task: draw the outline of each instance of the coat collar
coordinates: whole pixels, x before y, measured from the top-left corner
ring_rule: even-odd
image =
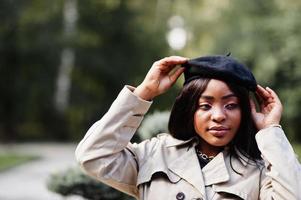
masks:
[[[167,148],[176,147],[179,152],[180,156],[173,160],[169,165],[169,169],[173,172],[177,174],[193,185],[204,195],[204,188],[200,188],[201,184],[207,186],[214,184],[218,184],[226,182],[230,180],[232,172],[228,172],[231,170],[230,163],[230,156],[227,148],[221,152],[202,169],[200,167],[198,159],[194,147],[197,145],[198,141],[197,137],[195,137],[185,141],[172,138],[168,141],[166,146]],[[239,172],[243,173],[243,171],[249,163],[248,159],[244,156],[236,149],[238,155],[242,158],[238,159],[232,159],[232,164]],[[200,176],[195,176],[196,174],[200,174]]]
[[[193,146],[197,145],[199,141],[198,137],[196,136],[197,137],[193,137],[188,140],[180,140],[173,137],[170,137],[168,141],[167,142],[166,147],[175,147],[180,146],[191,143],[193,144]],[[241,153],[236,148],[236,153],[238,154],[240,158],[238,159],[240,163],[241,164],[246,167],[249,163],[250,165],[250,160],[247,158]],[[228,155],[228,148],[226,147],[223,154],[223,159],[221,160],[224,160],[224,156],[227,155]],[[218,157],[217,155],[216,157]]]
[[[169,163],[168,164],[168,169],[191,184],[204,196],[205,196],[205,190],[203,177],[199,163],[194,147],[195,143],[192,148],[191,146],[187,147],[187,145],[179,147],[179,146],[179,145],[187,144],[187,142],[183,143],[179,142],[181,143],[175,142],[178,144],[171,145],[177,148],[178,146],[178,151],[180,151],[177,157]],[[169,144],[169,148],[171,147]]]
[[[225,152],[221,152],[216,156],[215,156],[213,160],[212,160],[202,169],[204,180],[205,186],[226,182],[230,179],[229,171],[228,170],[226,166],[225,159]]]
[[[196,154],[195,149],[195,145],[192,147],[181,147],[178,151],[182,151],[179,157],[169,164],[169,169],[193,185],[203,194],[204,194],[205,189],[199,186],[205,185],[205,186],[227,182],[231,178],[225,162],[225,158],[226,152],[221,152],[202,169],[200,168],[199,161]],[[198,174],[198,176],[195,175]]]
[[[239,173],[244,174],[246,169],[248,171],[248,164],[251,164],[250,161],[237,150],[238,155],[243,159],[237,159],[233,157],[230,164],[230,155],[229,150],[230,149],[226,148],[221,152],[202,169],[200,167],[199,161],[196,154],[195,147],[198,143],[197,137],[195,137],[185,141],[176,139],[172,137],[167,137],[166,140],[165,148],[167,148],[168,152],[173,152],[176,150],[175,156],[168,156],[168,162],[166,162],[168,170],[166,170],[172,173],[167,173],[171,180],[173,180],[171,175],[174,174],[190,183],[192,185],[202,194],[204,199],[207,199],[205,189],[206,186],[214,185],[215,187],[229,183],[236,180],[241,176]],[[235,169],[239,174],[232,171],[231,166]]]

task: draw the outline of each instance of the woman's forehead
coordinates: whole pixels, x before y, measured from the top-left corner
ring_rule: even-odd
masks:
[[[233,93],[230,88],[227,84],[226,82],[219,80],[215,79],[211,79],[208,83],[206,88],[203,93],[203,94],[205,93],[220,92],[227,93],[231,92]]]
[[[215,79],[211,79],[208,84],[206,88],[202,94],[201,93],[200,99],[206,99],[208,100],[217,98],[222,99],[238,98],[237,97],[235,94],[225,82]]]

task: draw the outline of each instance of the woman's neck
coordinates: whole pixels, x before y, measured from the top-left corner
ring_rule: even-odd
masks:
[[[198,144],[196,148],[201,152],[209,157],[215,156],[225,148],[223,147],[221,147],[209,145],[209,144],[203,141],[199,141],[201,142]]]

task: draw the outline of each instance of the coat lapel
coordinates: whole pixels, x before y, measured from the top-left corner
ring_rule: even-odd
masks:
[[[204,182],[201,170],[198,159],[195,152],[195,149],[191,147],[187,149],[187,148],[188,147],[184,148],[183,147],[179,149],[179,151],[183,151],[179,154],[180,156],[173,160],[168,166],[171,171],[179,176],[191,184],[205,197],[205,191]]]
[[[217,156],[206,165],[202,170],[203,172],[204,182],[206,186],[214,184],[216,184],[228,181],[230,178],[230,176],[227,168],[225,162],[224,156],[224,152],[220,152]]]

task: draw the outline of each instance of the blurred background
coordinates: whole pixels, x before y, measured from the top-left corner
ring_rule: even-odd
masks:
[[[127,84],[135,86],[139,84],[154,61],[170,55],[179,55],[192,58],[210,54],[225,54],[230,53],[251,68],[260,84],[271,87],[277,91],[284,105],[284,114],[281,123],[289,139],[293,143],[297,153],[300,154],[301,135],[298,129],[301,117],[301,1],[295,0],[248,1],[232,0],[189,0],[185,1],[177,0],[56,0],[49,1],[37,0],[19,1],[15,0],[0,0],[0,88],[1,92],[0,105],[0,144],[4,157],[8,155],[12,145],[23,143],[48,143],[59,142],[76,143],[82,138],[91,124],[101,118],[124,85]],[[182,83],[180,79],[177,86],[167,93],[156,99],[149,113],[169,110]]]

